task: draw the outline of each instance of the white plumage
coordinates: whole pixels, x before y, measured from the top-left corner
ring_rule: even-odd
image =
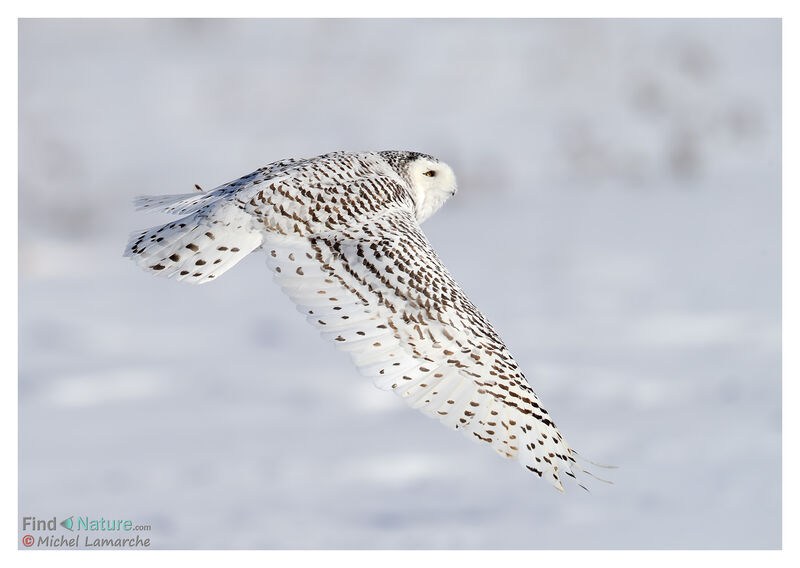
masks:
[[[456,192],[455,176],[449,166],[430,156],[414,152],[335,153],[309,159],[278,161],[208,193],[138,198],[139,209],[157,209],[183,216],[178,221],[134,234],[124,253],[148,272],[202,284],[220,276],[253,250],[263,248],[276,281],[321,335],[349,354],[361,373],[372,378],[379,388],[394,391],[414,408],[490,446],[502,456],[513,458],[563,491],[560,474],[572,476],[583,470],[575,462],[575,452],[567,445],[495,330],[468,298],[443,265],[419,226]]]

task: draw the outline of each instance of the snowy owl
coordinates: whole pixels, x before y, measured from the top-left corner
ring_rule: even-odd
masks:
[[[156,209],[181,216],[177,221],[133,234],[124,254],[150,273],[198,284],[216,279],[254,250],[263,249],[275,280],[322,336],[347,353],[362,374],[372,378],[379,388],[393,391],[411,406],[493,449],[503,457],[514,459],[562,492],[561,473],[576,479],[576,473],[587,472],[576,464],[576,451],[569,447],[494,328],[468,298],[440,260],[419,226],[457,192],[453,169],[432,156],[407,150],[357,153],[337,152],[308,159],[283,159],[208,192],[136,199],[138,209]]]

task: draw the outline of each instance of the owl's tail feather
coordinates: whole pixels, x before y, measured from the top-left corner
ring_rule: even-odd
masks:
[[[184,215],[196,212],[201,208],[211,204],[218,200],[222,197],[222,192],[218,191],[199,193],[196,191],[192,193],[173,195],[155,196],[145,195],[139,196],[134,199],[134,205],[137,210],[144,210],[159,211],[176,215]]]
[[[123,255],[129,257],[141,267],[154,274],[198,284],[213,280],[229,269],[262,244],[263,237],[252,217],[234,206],[227,204],[219,204],[213,208],[196,212],[179,220],[132,234]]]

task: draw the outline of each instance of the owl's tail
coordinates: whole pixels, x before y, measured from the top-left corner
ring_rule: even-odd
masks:
[[[125,249],[124,256],[129,257],[141,267],[154,274],[198,284],[214,280],[262,244],[263,235],[252,217],[229,202],[212,204],[176,221],[142,231],[133,233]],[[170,202],[169,197],[155,198],[162,205]],[[186,196],[175,196],[179,201]]]

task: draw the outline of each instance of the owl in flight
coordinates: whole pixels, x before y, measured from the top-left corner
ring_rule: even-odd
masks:
[[[588,472],[576,464],[577,453],[569,447],[496,331],[466,295],[442,263],[419,226],[457,192],[452,168],[432,156],[404,150],[359,153],[337,152],[312,158],[280,160],[210,192],[136,199],[138,209],[155,209],[181,216],[177,221],[133,234],[124,254],[151,273],[197,284],[215,280],[250,253],[263,248],[275,280],[322,336],[349,354],[360,373],[372,378],[379,389],[392,390],[412,407],[492,448],[503,457],[513,458],[562,492],[561,474],[576,478],[576,474]]]

